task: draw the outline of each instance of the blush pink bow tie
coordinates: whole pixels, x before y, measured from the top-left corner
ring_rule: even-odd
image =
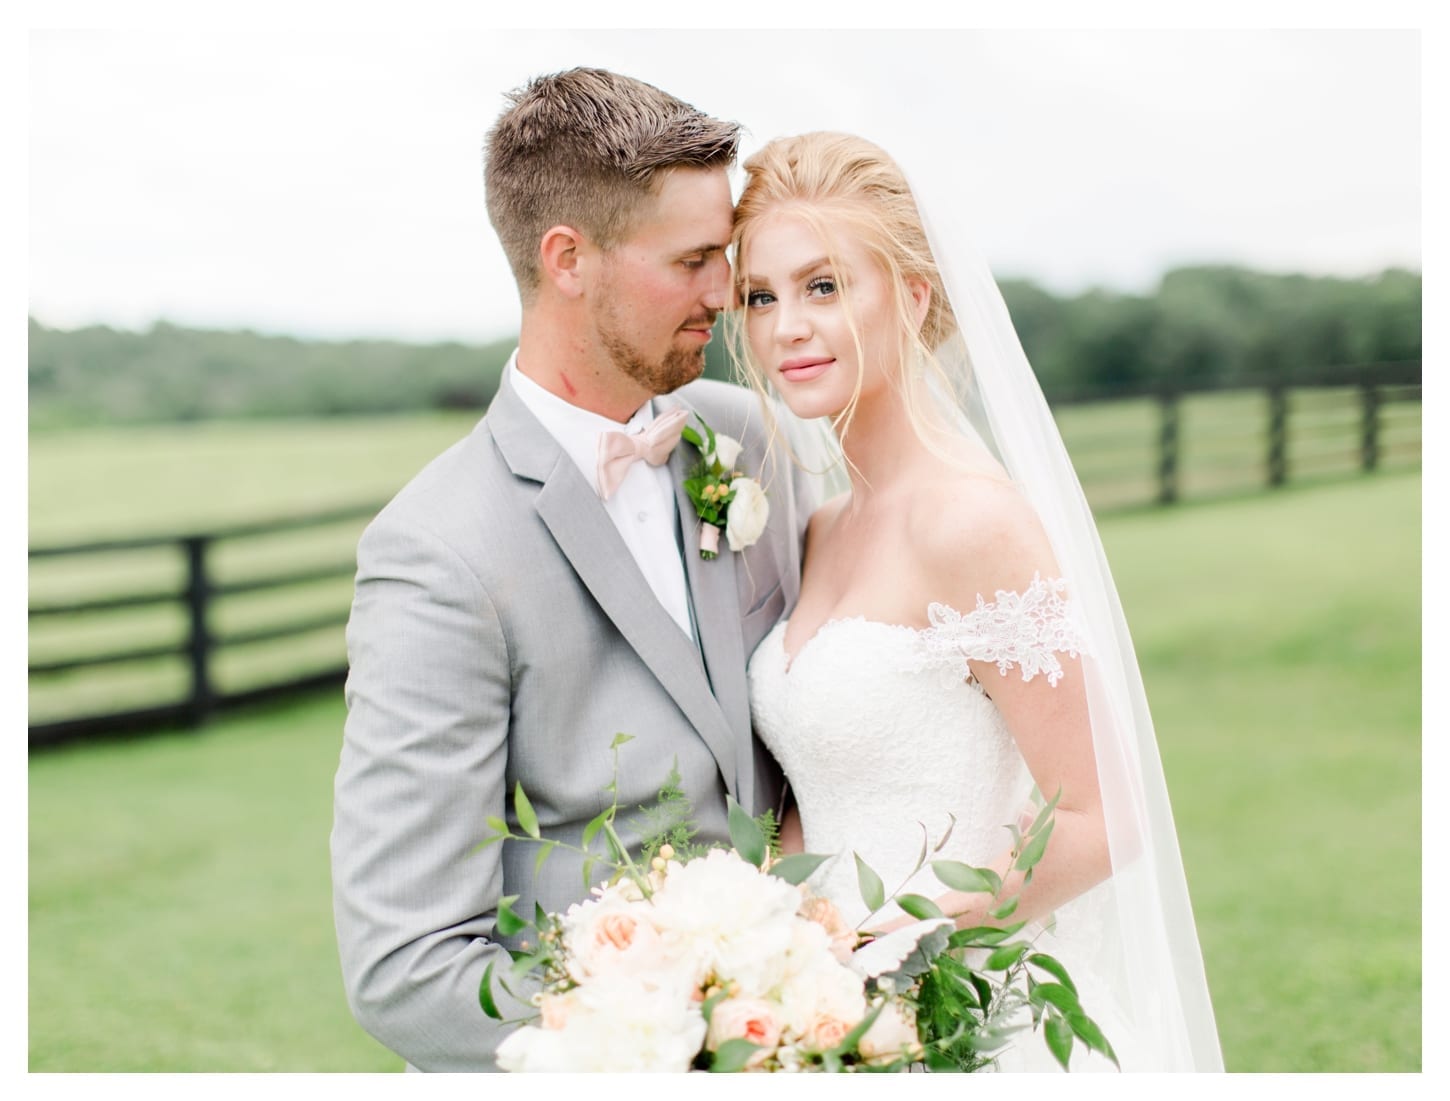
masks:
[[[634,461],[642,458],[653,467],[663,465],[679,441],[689,414],[684,409],[676,409],[656,418],[644,432],[632,435],[616,431],[603,432],[598,439],[597,480],[601,499],[606,500],[616,491]]]

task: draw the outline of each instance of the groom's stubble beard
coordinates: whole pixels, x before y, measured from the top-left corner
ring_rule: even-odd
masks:
[[[624,312],[612,290],[601,291],[595,311],[595,325],[601,343],[613,363],[621,373],[653,394],[659,395],[669,393],[701,376],[705,365],[705,347],[683,348],[674,345],[658,358],[649,356],[626,336],[627,328],[622,316]],[[702,327],[713,323],[716,315],[710,314],[686,320],[684,324],[693,327]]]

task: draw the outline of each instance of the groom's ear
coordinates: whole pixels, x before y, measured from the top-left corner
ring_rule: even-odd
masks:
[[[583,275],[581,261],[590,246],[586,237],[579,231],[569,226],[561,224],[552,227],[544,233],[540,243],[540,261],[543,278],[555,287],[560,294],[568,298],[579,298],[583,292]]]

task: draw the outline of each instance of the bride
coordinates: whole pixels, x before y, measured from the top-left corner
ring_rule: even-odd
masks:
[[[933,841],[952,830],[941,855],[994,869],[1021,898],[1015,918],[1034,921],[1039,946],[1063,960],[1126,1070],[1222,1069],[1217,1037],[1156,745],[1132,647],[1090,513],[990,274],[972,261],[950,197],[935,207],[879,147],[848,135],[816,133],[774,141],[748,160],[733,240],[743,336],[736,346],[752,384],[779,395],[794,425],[829,424],[831,454],[848,485],[809,522],[800,602],[754,651],[749,670],[754,723],[786,772],[797,801],[782,831],[788,847],[837,855],[812,882],[855,922],[878,931],[909,920],[898,914],[867,914],[856,887],[855,852],[895,888],[917,863],[925,830]],[[1050,845],[1028,884],[1013,870],[1007,826],[1030,814],[1032,789],[1060,796]],[[930,896],[963,927],[990,923],[991,897],[946,890],[925,871],[905,889]],[[1044,1069],[1053,1065],[1040,1037],[1026,1037],[1000,1059],[1001,1069]],[[1110,1068],[1101,1057],[1078,1050],[1073,1069]]]

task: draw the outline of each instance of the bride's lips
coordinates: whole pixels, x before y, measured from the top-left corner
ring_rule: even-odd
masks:
[[[785,361],[780,366],[780,373],[784,381],[793,382],[804,382],[820,376],[836,361],[830,357],[803,357]]]

